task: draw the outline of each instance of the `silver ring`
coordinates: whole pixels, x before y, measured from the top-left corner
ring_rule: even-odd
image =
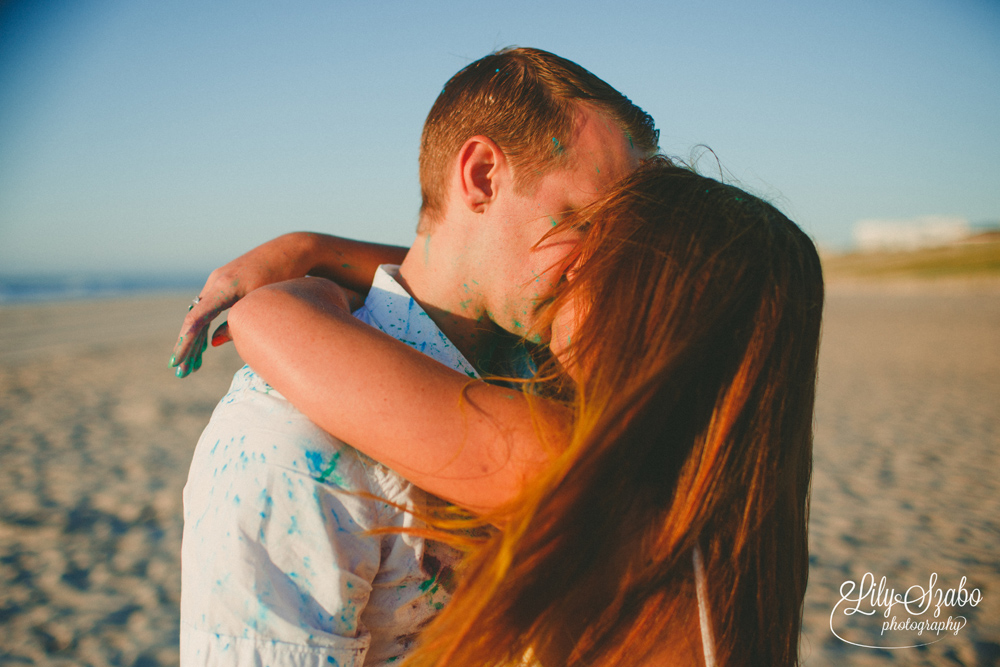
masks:
[[[192,305],[197,305],[201,300],[200,294],[198,297],[197,295],[193,301],[192,300]]]

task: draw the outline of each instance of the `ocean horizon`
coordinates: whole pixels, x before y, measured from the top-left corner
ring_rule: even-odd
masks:
[[[103,299],[178,291],[191,291],[193,296],[203,285],[209,274],[205,272],[151,273],[69,272],[58,273],[8,274],[0,273],[0,305],[41,303]]]

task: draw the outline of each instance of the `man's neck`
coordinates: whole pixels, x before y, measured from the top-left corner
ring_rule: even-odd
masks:
[[[401,265],[398,278],[400,283],[420,305],[448,339],[482,375],[495,373],[518,340],[495,325],[489,317],[484,298],[477,281],[466,265],[467,258],[445,235],[435,236],[420,234]]]

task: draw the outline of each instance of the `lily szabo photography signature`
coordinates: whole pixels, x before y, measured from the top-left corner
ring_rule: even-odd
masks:
[[[942,633],[957,636],[969,621],[963,614],[950,615],[953,608],[977,607],[982,600],[982,593],[978,588],[966,589],[967,578],[963,575],[957,587],[946,589],[938,585],[937,572],[930,574],[928,586],[912,585],[899,594],[894,588],[887,587],[885,575],[876,583],[874,574],[868,572],[857,582],[848,579],[840,587],[840,599],[833,607],[830,617],[830,630],[840,640],[858,647],[878,649],[898,649],[925,646],[944,639]],[[916,638],[916,642],[903,645],[867,644],[851,641],[839,634],[836,627],[844,617],[851,617],[857,614],[872,617],[879,615],[883,618],[879,635],[883,638]],[[919,641],[933,636],[938,637],[930,641]]]

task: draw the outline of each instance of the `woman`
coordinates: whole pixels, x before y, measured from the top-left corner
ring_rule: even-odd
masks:
[[[775,208],[744,192],[658,159],[636,172],[599,201],[560,224],[588,228],[578,249],[578,260],[546,312],[552,326],[552,364],[544,364],[533,384],[535,414],[551,414],[552,401],[563,401],[573,413],[568,434],[555,418],[538,420],[534,447],[552,451],[551,461],[493,521],[504,527],[473,553],[453,601],[429,627],[407,665],[541,665],[795,664],[808,564],[806,535],[813,402],[823,289],[819,260],[810,240]],[[284,394],[289,380],[319,394],[328,378],[308,369],[282,369],[281,346],[268,339],[266,312],[297,293],[280,287],[253,293],[229,317],[240,353]],[[493,411],[481,393],[510,391],[472,382],[466,395],[471,406]],[[327,329],[356,327],[349,318],[332,316],[320,322]],[[299,406],[324,429],[323,417]],[[433,443],[433,434],[415,434],[421,442]],[[367,443],[351,441],[364,452]]]

